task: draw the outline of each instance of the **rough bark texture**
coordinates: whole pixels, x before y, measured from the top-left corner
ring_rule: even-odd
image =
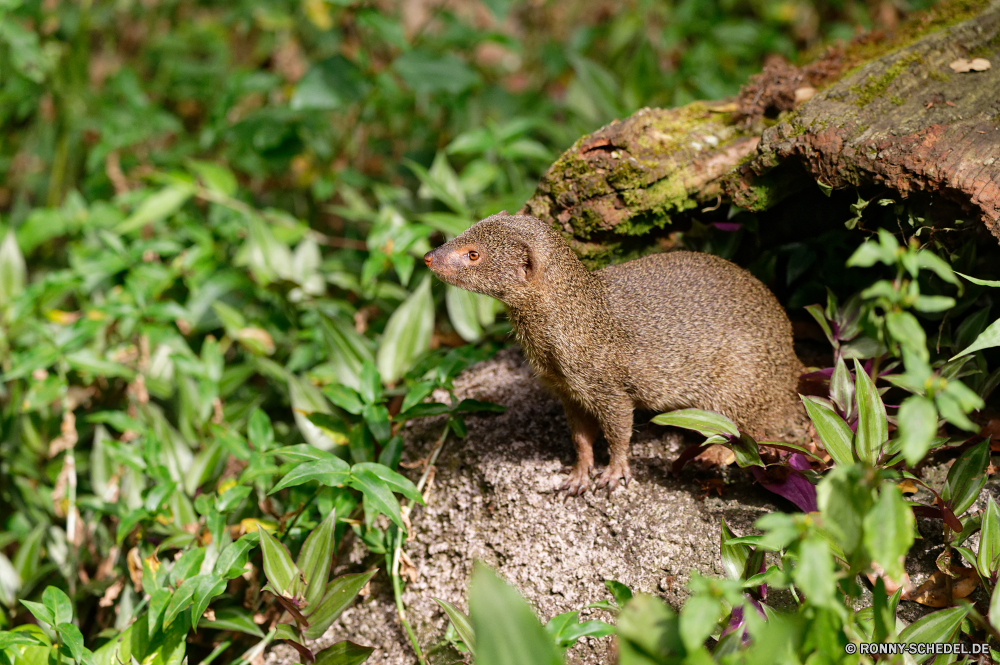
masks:
[[[865,64],[807,102],[789,118],[764,131],[755,156],[726,180],[726,192],[737,205],[754,210],[770,207],[778,196],[792,188],[776,189],[775,178],[767,178],[772,169],[791,161],[816,180],[836,188],[880,183],[905,195],[921,190],[936,193],[956,201],[979,219],[1000,239],[1000,2],[994,2],[975,18],[925,36],[913,44]],[[975,57],[988,59],[995,65],[987,71],[956,73],[948,65],[958,59]]]
[[[525,209],[536,217],[553,221],[573,238],[574,249],[585,258],[600,259],[602,254],[619,248],[620,242],[606,240],[608,231],[617,236],[640,236],[669,223],[672,214],[714,201],[721,195],[721,179],[756,148],[763,125],[759,121],[748,125],[732,121],[736,106],[733,102],[712,103],[696,102],[678,109],[642,109],[624,121],[616,121],[598,131],[579,140],[553,164]]]
[[[556,225],[572,238],[578,253],[593,265],[605,262],[634,236],[666,227],[679,212],[730,201],[750,210],[764,210],[815,180],[837,188],[877,184],[892,188],[904,196],[921,190],[953,199],[1000,238],[1000,2],[948,2],[899,29],[895,35],[861,38],[805,67],[771,65],[744,89],[736,102],[696,103],[673,110],[646,109],[582,138],[551,167],[524,210]],[[988,58],[993,67],[981,72],[955,73],[949,66],[955,59]],[[765,116],[781,112],[776,125]]]

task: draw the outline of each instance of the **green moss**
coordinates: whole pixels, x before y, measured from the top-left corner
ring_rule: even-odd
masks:
[[[901,74],[908,70],[911,65],[922,60],[921,56],[910,54],[901,58],[890,66],[880,75],[869,75],[865,82],[851,87],[850,91],[856,95],[855,105],[861,108],[866,106],[876,99],[881,98],[895,79]]]
[[[930,33],[955,25],[976,16],[989,6],[991,0],[945,0],[924,12],[920,12],[897,28],[891,38],[875,42],[851,42],[846,49],[844,61],[849,70],[840,78],[845,78],[865,63],[911,44]]]
[[[903,105],[904,101],[901,97],[897,95],[893,95],[890,99],[890,100],[894,105],[899,106]]]
[[[935,81],[942,82],[947,82],[951,79],[948,74],[942,71],[933,70],[928,73],[928,77]]]

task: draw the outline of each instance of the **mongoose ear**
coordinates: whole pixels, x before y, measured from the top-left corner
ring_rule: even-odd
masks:
[[[521,250],[519,263],[517,267],[518,276],[525,281],[535,281],[541,273],[542,269],[541,258],[538,252],[530,245],[524,242],[520,242]]]

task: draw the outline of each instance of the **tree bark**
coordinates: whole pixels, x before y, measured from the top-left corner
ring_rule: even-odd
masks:
[[[901,26],[895,35],[859,38],[843,49],[832,49],[806,68],[772,64],[745,86],[736,100],[698,102],[674,110],[646,109],[580,139],[552,165],[523,210],[558,226],[571,237],[577,251],[592,263],[601,263],[624,247],[630,238],[665,228],[681,212],[728,202],[753,211],[766,210],[790,194],[816,182],[835,188],[883,185],[905,197],[916,191],[930,192],[956,202],[1000,239],[1000,1],[972,3],[947,2]],[[985,58],[990,69],[958,73],[949,65],[962,58]],[[780,111],[776,122],[766,117]]]

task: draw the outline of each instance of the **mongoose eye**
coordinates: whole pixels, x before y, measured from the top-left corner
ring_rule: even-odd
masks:
[[[469,260],[473,261],[477,261],[480,257],[480,253],[474,250],[473,250],[468,253]]]

